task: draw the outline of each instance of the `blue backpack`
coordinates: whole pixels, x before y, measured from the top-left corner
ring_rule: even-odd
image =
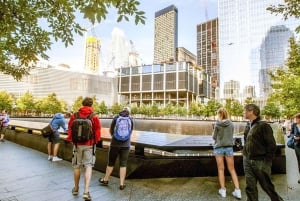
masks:
[[[132,132],[132,123],[130,117],[125,117],[119,116],[116,121],[116,124],[114,130],[113,136],[117,141],[121,141],[123,142],[127,141],[130,137]]]

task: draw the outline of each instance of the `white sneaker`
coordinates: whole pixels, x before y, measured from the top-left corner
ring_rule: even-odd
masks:
[[[238,199],[241,199],[242,195],[241,197],[241,190],[239,189],[235,189],[232,193],[232,195]]]
[[[226,189],[224,189],[220,188],[219,191],[219,195],[220,193],[221,197],[225,198],[226,196]]]
[[[58,157],[53,157],[52,160],[54,162],[64,160]]]
[[[50,161],[52,160],[52,156],[49,155],[48,158],[49,162]]]

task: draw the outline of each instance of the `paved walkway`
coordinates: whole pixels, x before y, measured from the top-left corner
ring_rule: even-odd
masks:
[[[80,195],[75,197],[70,193],[73,186],[73,177],[71,164],[67,161],[53,162],[47,161],[47,155],[38,151],[7,141],[4,143],[0,143],[0,201],[63,201],[82,200],[83,174],[80,183],[81,184]],[[190,201],[203,200],[207,201],[224,200],[229,201],[234,199],[229,192],[227,198],[221,198],[217,193],[218,183],[217,177],[170,178],[154,179],[134,179],[126,180],[127,188],[121,192],[119,189],[118,178],[112,176],[109,187],[100,186],[98,182],[98,178],[103,176],[103,173],[95,171],[94,170],[90,188],[91,195],[94,201]],[[287,150],[287,174],[273,175],[272,178],[279,194],[286,200],[298,201],[300,192],[300,184],[296,184],[299,177],[296,167],[294,152]],[[245,185],[245,181],[244,177],[239,177],[243,196],[242,200],[246,200],[244,191]],[[259,199],[261,201],[270,200],[264,192],[260,188]],[[228,176],[226,184],[228,191],[232,191],[233,185]],[[295,195],[298,194],[298,199]]]

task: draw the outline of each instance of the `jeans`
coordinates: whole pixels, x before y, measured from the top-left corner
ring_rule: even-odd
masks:
[[[271,180],[271,169],[272,163],[271,161],[255,160],[251,160],[247,158],[244,155],[243,162],[244,169],[246,181],[246,189],[247,201],[259,201],[258,197],[257,182],[258,181],[262,188],[268,195],[271,199],[273,201],[283,201],[283,199],[279,196],[275,190],[275,188]]]

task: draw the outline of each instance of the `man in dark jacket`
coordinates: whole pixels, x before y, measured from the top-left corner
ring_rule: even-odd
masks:
[[[276,150],[276,143],[273,135],[273,131],[270,125],[260,119],[260,110],[258,106],[254,104],[249,104],[244,107],[244,118],[251,120],[247,125],[244,133],[245,145],[243,151],[243,163],[246,181],[246,189],[247,201],[258,201],[257,181],[259,182],[262,188],[268,195],[272,201],[281,201],[283,200],[278,194],[275,190],[275,188],[271,180],[271,174],[272,158]]]

